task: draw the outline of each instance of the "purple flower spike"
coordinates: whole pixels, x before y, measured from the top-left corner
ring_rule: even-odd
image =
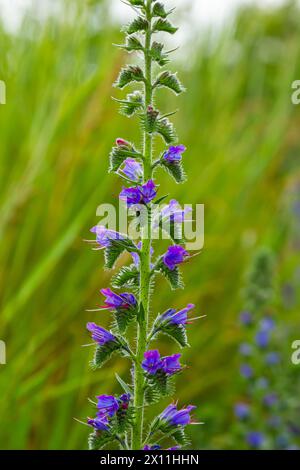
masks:
[[[247,443],[252,447],[257,449],[261,447],[263,445],[264,441],[264,435],[260,432],[249,432],[247,436]]]
[[[247,419],[250,415],[250,410],[249,405],[248,405],[244,403],[237,403],[234,408],[235,415],[239,420],[243,420]]]
[[[114,396],[106,395],[102,395],[97,397],[98,400],[97,407],[100,412],[100,414],[106,414],[110,417],[114,416],[118,410],[119,409],[119,405],[118,401]]]
[[[95,429],[99,431],[107,431],[109,428],[109,424],[107,416],[103,414],[101,414],[94,419],[88,418],[87,420],[87,424],[91,426]]]
[[[183,427],[189,424],[191,424],[191,419],[190,414],[192,410],[196,408],[196,407],[191,405],[181,409],[182,410],[177,410],[177,406],[175,404],[171,404],[162,412],[159,419],[167,425],[172,427],[173,426],[178,427],[176,426],[181,426]]]
[[[162,368],[162,361],[160,357],[160,354],[158,350],[151,350],[153,351],[148,351],[144,353],[144,361],[142,362],[142,366],[145,371],[149,374],[152,375],[156,374],[157,371]]]
[[[120,194],[120,199],[126,202],[129,207],[133,205],[142,204],[147,204],[151,202],[156,196],[157,192],[156,186],[153,180],[149,180],[147,183],[141,186],[125,188],[124,187]]]
[[[183,145],[180,145],[176,146],[172,146],[165,152],[163,157],[164,159],[165,160],[170,163],[177,163],[181,161],[182,159],[182,154],[186,151],[186,147]]]
[[[113,335],[108,331],[103,328],[92,322],[87,323],[87,328],[91,333],[92,339],[101,346],[106,344],[107,343],[112,342],[116,340],[115,336]]]
[[[105,307],[103,308],[108,308],[112,311],[125,310],[136,307],[137,303],[137,301],[134,295],[129,293],[118,294],[114,293],[111,289],[107,288],[108,289],[102,289],[101,292],[106,298],[105,301]]]
[[[166,357],[163,358],[162,363],[162,368],[166,375],[172,375],[181,370],[181,366],[179,361],[181,357],[181,354],[174,354],[174,355]]]
[[[195,306],[194,304],[188,304],[186,308],[183,309],[176,312],[176,309],[171,309],[167,310],[164,314],[161,315],[160,320],[161,323],[177,325],[181,325],[185,326],[188,322],[188,312],[196,307]]]
[[[90,230],[91,232],[96,234],[96,240],[98,244],[102,247],[107,247],[110,245],[110,241],[113,240],[121,240],[125,238],[119,233],[115,231],[107,229],[105,226],[99,226],[97,225]]]
[[[124,161],[124,165],[122,169],[122,172],[131,180],[136,182],[140,182],[142,180],[143,176],[143,169],[141,164],[134,159],[133,158],[129,158]]]
[[[168,250],[163,257],[163,261],[166,266],[171,270],[174,270],[176,266],[182,264],[189,255],[189,253],[180,245],[173,245],[168,248]]]

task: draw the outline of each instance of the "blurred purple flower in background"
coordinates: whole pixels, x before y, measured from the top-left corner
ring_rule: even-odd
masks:
[[[261,447],[263,444],[265,439],[264,435],[260,432],[255,432],[255,431],[247,434],[247,441],[249,445],[253,448],[257,449]]]
[[[254,374],[251,366],[247,364],[242,364],[240,368],[240,372],[243,377],[247,379],[248,379],[252,378]]]
[[[251,313],[247,311],[245,311],[240,314],[240,323],[244,326],[248,326],[252,324],[253,322],[253,317]]]
[[[247,419],[250,415],[250,408],[248,404],[242,403],[237,403],[234,408],[235,415],[238,419],[243,420]]]

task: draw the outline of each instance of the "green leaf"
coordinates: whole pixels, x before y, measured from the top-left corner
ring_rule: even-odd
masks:
[[[130,429],[134,421],[135,416],[135,412],[134,407],[130,406],[127,410],[118,409],[116,416],[116,425],[115,429],[118,435],[119,434],[123,434],[129,429]]]
[[[163,138],[166,143],[166,144],[170,144],[176,142],[177,138],[176,132],[174,127],[172,123],[166,118],[162,118],[164,119],[160,119],[156,122],[155,131],[158,134]]]
[[[109,342],[103,345],[97,345],[95,349],[94,357],[90,364],[92,368],[94,370],[99,368],[109,360],[113,354],[114,353],[121,348],[121,344],[116,341],[109,341]]]
[[[138,32],[145,31],[147,30],[149,22],[144,18],[140,16],[139,16],[133,20],[129,25],[124,28],[124,31],[125,33],[130,35]]]
[[[161,261],[155,269],[159,271],[168,281],[170,285],[173,290],[180,289],[184,288],[184,286],[179,268],[177,266],[172,270],[171,270]]]
[[[183,167],[182,162],[168,162],[167,160],[163,159],[162,158],[161,163],[162,167],[172,176],[177,183],[182,183],[187,180],[186,179],[186,175]]]
[[[104,431],[100,432],[95,430],[94,432],[89,435],[88,442],[89,450],[99,450],[106,446],[106,445],[114,440],[114,436],[113,436],[109,433]]]
[[[128,158],[133,158],[140,159],[144,156],[138,152],[136,150],[132,144],[127,145],[129,146],[119,146],[113,147],[109,157],[110,159],[110,163],[109,170],[110,172],[115,171],[117,171],[124,161]]]
[[[118,327],[118,329],[121,334],[125,332],[127,328],[133,321],[133,320],[137,318],[137,311],[133,308],[129,308],[131,309],[118,310],[114,315],[115,320]]]
[[[189,345],[187,337],[186,328],[182,325],[177,325],[173,324],[175,325],[170,325],[162,327],[159,331],[165,334],[176,341],[181,347],[185,347],[189,346]]]
[[[154,4],[152,13],[153,17],[158,17],[165,18],[169,15],[168,14],[165,9],[163,4],[159,2],[158,2]]]
[[[142,70],[139,66],[129,65],[121,69],[119,76],[114,84],[115,87],[122,89],[132,82],[145,82],[145,80],[144,75]]]
[[[144,108],[144,101],[142,93],[138,91],[136,91],[132,93],[127,95],[126,100],[122,100],[114,99],[116,101],[120,104],[120,113],[128,117],[130,117],[140,110]]]
[[[177,77],[177,75],[169,71],[165,71],[160,74],[157,78],[154,84],[154,87],[164,87],[168,88],[173,91],[177,96],[185,90],[183,86]]]
[[[160,18],[154,23],[152,31],[155,32],[166,32],[171,34],[175,34],[177,32],[178,28],[174,27],[167,19]]]
[[[190,444],[190,441],[188,437],[186,436],[184,428],[180,427],[177,430],[172,433],[172,436],[176,443],[181,446],[184,447]]]
[[[124,392],[128,394],[132,394],[132,390],[130,386],[122,380],[122,378],[116,373],[115,372],[115,376],[120,385],[124,391]]]
[[[163,48],[164,48],[163,44],[157,42],[153,42],[150,52],[150,54],[153,60],[157,62],[161,67],[165,66],[169,61],[168,55],[167,53],[163,53]]]
[[[110,239],[109,244],[104,251],[105,267],[109,269],[113,268],[120,255],[125,251],[132,252],[136,252],[137,248],[133,241],[128,238],[122,239]]]
[[[150,405],[156,403],[160,400],[161,397],[159,392],[155,387],[148,385],[145,390],[145,398],[146,404]]]
[[[129,51],[127,52],[138,51],[143,51],[144,49],[143,45],[142,44],[139,39],[135,36],[130,36],[126,38],[126,43],[123,45],[117,46]]]
[[[144,0],[128,0],[130,4],[134,6],[138,6],[139,8],[139,6],[144,7]]]
[[[121,268],[119,272],[112,278],[112,286],[115,288],[132,288],[139,289],[139,272],[135,265],[133,264],[130,266],[126,266]]]
[[[149,387],[154,389],[159,396],[163,397],[173,395],[175,391],[174,380],[174,378],[166,375],[166,374],[157,372],[156,374],[151,376],[151,375],[147,376],[146,380],[148,381]]]

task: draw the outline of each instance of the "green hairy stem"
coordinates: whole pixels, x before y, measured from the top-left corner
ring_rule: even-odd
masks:
[[[134,390],[134,404],[136,413],[132,436],[132,450],[142,449],[143,433],[144,380],[143,372],[141,365],[146,348],[148,320],[150,297],[150,274],[151,227],[151,215],[149,212],[147,226],[143,229],[142,238],[142,247],[140,259],[140,303],[143,308],[143,314],[138,324],[138,333],[136,355],[137,363],[135,367]],[[152,30],[151,17],[151,0],[147,0],[147,12],[148,28],[145,35],[145,48],[144,52],[145,60],[145,108],[152,104],[152,62],[150,54]],[[144,182],[152,178],[152,135],[144,131]]]

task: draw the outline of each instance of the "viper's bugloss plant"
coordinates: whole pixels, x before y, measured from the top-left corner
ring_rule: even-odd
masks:
[[[118,397],[105,395],[98,396],[93,417],[87,419],[87,423],[93,430],[89,438],[89,448],[95,450],[116,442],[124,449],[160,449],[164,439],[175,440],[175,449],[188,443],[184,428],[193,422],[192,413],[195,407],[191,405],[181,408],[174,401],[151,422],[146,423],[145,410],[163,397],[174,394],[174,377],[182,372],[185,366],[180,363],[181,354],[164,356],[150,345],[159,335],[164,334],[175,340],[180,347],[188,346],[186,329],[189,322],[188,314],[195,306],[191,304],[184,308],[171,308],[150,322],[149,311],[155,276],[160,274],[166,278],[172,289],[183,288],[179,266],[188,261],[191,256],[184,246],[184,240],[177,236],[176,225],[182,225],[189,210],[182,210],[177,201],[172,200],[162,209],[156,210],[165,197],[158,197],[159,186],[155,178],[155,172],[160,168],[164,169],[179,183],[184,182],[186,178],[182,163],[185,145],[175,145],[177,139],[174,127],[169,118],[171,114],[163,114],[154,106],[154,95],[161,88],[169,89],[177,95],[185,91],[176,74],[169,71],[155,72],[154,67],[164,67],[169,61],[170,51],[166,51],[163,44],[153,38],[158,31],[173,34],[178,30],[169,20],[170,13],[159,0],[127,0],[138,16],[124,28],[125,42],[121,47],[129,52],[137,51],[143,56],[143,65],[126,65],[121,71],[115,83],[116,88],[122,89],[134,83],[140,84],[140,89],[130,93],[123,99],[117,99],[122,114],[128,117],[137,115],[143,132],[143,144],[141,149],[124,138],[118,138],[111,152],[109,170],[119,176],[124,184],[119,197],[129,210],[135,209],[135,216],[141,228],[139,241],[133,240],[128,236],[100,225],[92,228],[98,248],[104,250],[105,267],[112,269],[122,252],[128,252],[132,260],[132,265],[122,267],[112,280],[112,288],[101,289],[101,294],[105,297],[103,306],[99,310],[108,310],[113,316],[113,323],[109,332],[93,321],[86,326],[96,346],[92,366],[96,369],[102,366],[116,352],[132,361],[131,375],[132,383],[126,383],[117,375],[117,379],[125,394]],[[171,244],[164,253],[154,258],[152,230],[164,227],[165,222],[169,223]],[[153,142],[157,136],[163,139],[165,150],[159,155],[154,155]],[[131,334],[126,333],[130,327],[136,334],[133,342]],[[141,216],[143,209],[147,213],[144,221]],[[127,289],[120,294],[115,289]]]
[[[284,365],[284,357],[282,349],[282,343],[288,341],[284,334],[273,308],[274,300],[274,261],[272,253],[267,249],[261,249],[254,258],[248,277],[245,292],[245,305],[247,309],[240,314],[239,322],[242,329],[243,341],[239,347],[241,386],[240,395],[235,404],[233,410],[236,420],[234,431],[236,441],[242,448],[257,449],[297,449],[299,444],[300,429],[295,420],[295,407],[288,397],[291,385],[288,372],[288,364]]]

